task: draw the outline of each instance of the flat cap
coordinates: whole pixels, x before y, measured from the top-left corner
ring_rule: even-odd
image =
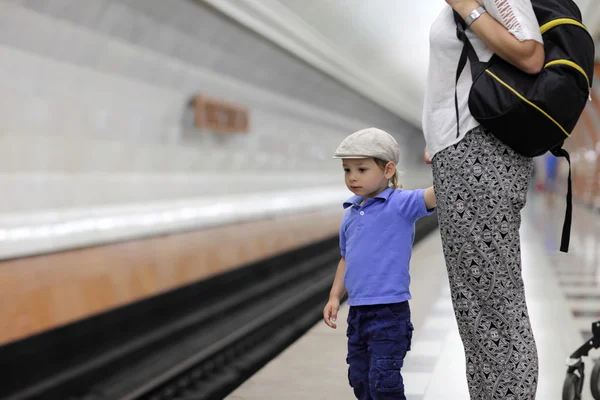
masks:
[[[396,140],[389,133],[377,128],[373,127],[357,131],[345,138],[336,150],[333,157],[334,159],[353,158],[377,158],[387,162],[392,161],[398,166],[400,156],[400,149]]]

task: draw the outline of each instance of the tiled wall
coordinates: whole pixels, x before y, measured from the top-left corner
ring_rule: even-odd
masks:
[[[54,210],[177,200],[213,195],[312,187],[344,187],[339,161],[330,160],[332,151],[349,132],[369,126],[379,126],[396,135],[406,154],[403,165],[406,187],[427,185],[431,182],[429,169],[422,162],[423,139],[420,132],[389,112],[199,1],[168,0],[0,0],[0,191],[0,216]],[[250,111],[250,133],[240,135],[219,135],[194,129],[190,100],[198,92],[247,106]]]
[[[78,175],[82,173],[107,174],[138,173],[153,174],[205,174],[214,171],[282,171],[299,174],[338,170],[339,166],[329,160],[330,153],[345,134],[368,125],[377,125],[403,136],[421,136],[395,116],[201,3],[179,0],[166,1],[88,0],[84,4],[74,0],[48,0],[8,1],[0,1],[0,127],[1,141],[0,171],[4,173],[48,171]],[[251,134],[219,137],[192,129],[192,112],[187,103],[197,91],[248,105],[251,111]]]

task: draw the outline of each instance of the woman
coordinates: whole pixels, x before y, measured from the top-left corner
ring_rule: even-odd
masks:
[[[472,81],[469,63],[456,83],[456,69],[463,44],[457,37],[453,11],[457,12],[469,26],[467,34],[481,61],[487,61],[494,53],[527,73],[536,74],[542,69],[545,55],[539,27],[530,0],[446,0],[447,4],[432,26],[430,34],[430,62],[423,117],[423,126],[427,147],[425,153],[426,161],[433,164],[434,185],[438,206],[438,215],[453,304],[465,352],[467,378],[471,399],[489,400],[494,399],[534,399],[538,380],[538,359],[536,345],[530,325],[522,278],[519,231],[521,210],[525,203],[526,193],[532,172],[532,159],[520,156],[497,140],[471,116],[468,106],[468,95]],[[456,85],[460,120],[458,130],[454,95]]]

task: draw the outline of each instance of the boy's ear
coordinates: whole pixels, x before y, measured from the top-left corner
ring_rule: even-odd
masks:
[[[386,179],[390,179],[393,177],[396,167],[395,163],[391,161],[387,163],[385,169],[385,175]]]

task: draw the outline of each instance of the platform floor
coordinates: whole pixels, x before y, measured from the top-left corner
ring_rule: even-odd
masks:
[[[562,387],[566,370],[565,359],[589,337],[591,322],[600,319],[600,214],[579,206],[575,206],[570,252],[565,254],[558,251],[564,211],[564,198],[558,196],[554,200],[539,194],[530,193],[524,213],[521,232],[524,276],[528,305],[539,354],[540,370],[537,398],[543,400],[561,399]],[[415,328],[412,349],[407,356],[403,370],[407,400],[469,399],[465,375],[464,354],[451,304],[439,233],[435,231],[415,246],[411,268],[413,281],[411,306]],[[340,311],[338,328],[334,331],[321,322],[315,325],[310,331],[231,394],[227,400],[281,399],[285,400],[350,399],[354,397],[347,380],[345,324],[348,308],[344,305]],[[592,400],[587,378],[591,371],[591,360],[586,358],[586,377],[583,400]],[[590,355],[595,358],[600,352],[594,350]]]

